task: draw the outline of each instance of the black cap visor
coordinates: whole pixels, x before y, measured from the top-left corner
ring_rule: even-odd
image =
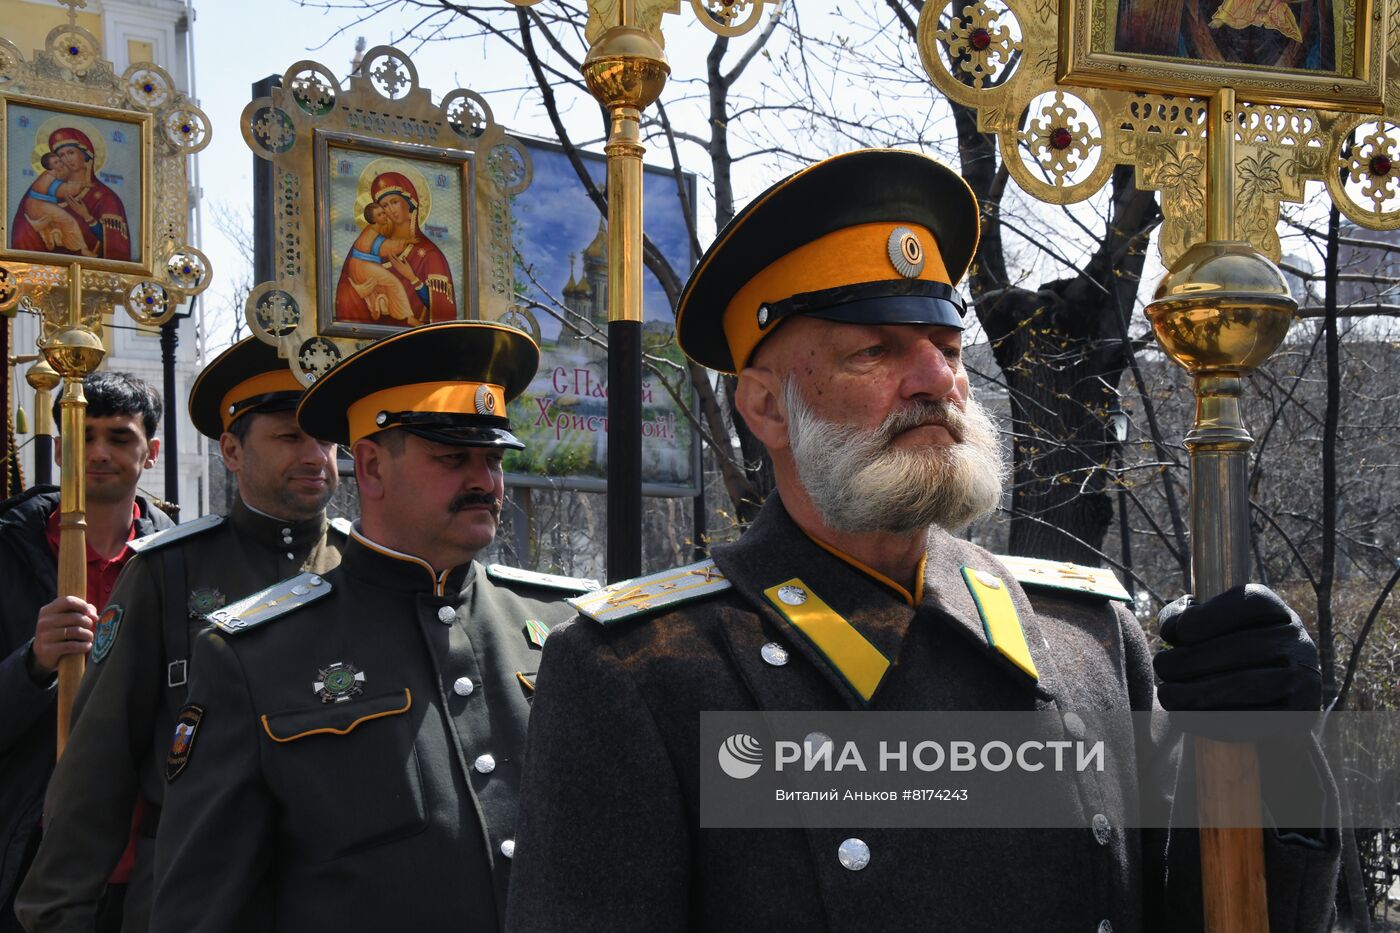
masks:
[[[901,280],[897,281],[866,283],[800,294],[784,300],[766,304],[771,323],[796,315],[806,315],[839,322],[857,324],[880,324],[933,325],[964,329],[964,305],[956,290],[945,283]]]
[[[272,392],[248,398],[234,404],[230,420],[230,424],[249,414],[258,413],[270,413],[295,410],[302,396],[302,392]]]
[[[510,432],[507,419],[487,416],[429,412],[387,413],[385,430],[398,427],[425,439],[450,446],[524,449],[526,445]]]

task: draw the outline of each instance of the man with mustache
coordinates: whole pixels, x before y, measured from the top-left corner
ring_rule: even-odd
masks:
[[[322,573],[337,565],[346,541],[347,521],[328,521],[325,508],[337,485],[335,444],[314,438],[297,425],[293,412],[303,390],[274,348],[248,337],[213,360],[199,375],[189,395],[190,416],[197,430],[218,443],[225,465],[238,481],[238,496],[227,518],[208,515],[131,544],[136,553],[96,620],[89,663],[74,709],[74,728],[55,771],[44,806],[45,836],[31,871],[17,895],[16,912],[30,931],[91,931],[101,909],[105,921],[142,932],[148,928],[153,894],[155,830],[161,820],[166,751],[177,713],[185,703],[193,637],[207,625],[208,614],[299,570]],[[113,896],[126,883],[125,906]],[[255,913],[245,917],[245,928],[256,928]]]
[[[304,430],[346,444],[353,453],[362,509],[340,567],[328,574],[299,576],[216,612],[196,651],[189,703],[178,717],[165,771],[169,783],[158,845],[156,931],[242,931],[236,917],[253,891],[269,888],[274,910],[256,930],[300,932],[324,927],[332,916],[365,930],[497,930],[502,922],[512,856],[521,760],[540,647],[550,626],[573,615],[563,599],[597,584],[480,563],[477,557],[494,539],[504,493],[502,463],[506,450],[524,447],[510,431],[505,406],[527,386],[538,365],[538,347],[515,329],[477,321],[416,327],[371,345],[340,364],[310,387],[296,415]]]
[[[1063,711],[1066,741],[1085,738],[1088,713],[1154,709],[1153,659],[1120,585],[1105,571],[994,556],[952,533],[998,506],[1005,469],[994,426],[972,396],[961,356],[964,308],[954,288],[975,253],[978,205],[961,177],[910,151],[866,150],[830,158],[778,183],[738,214],[710,246],[681,295],[677,340],[693,361],[738,376],[735,406],[772,458],[777,490],[736,545],[715,549],[714,560],[615,585],[574,601],[582,617],[551,635],[532,719],[508,923],[511,933],[916,929],[1077,933],[1200,929],[1199,862],[1193,834],[1140,830],[1128,821],[1139,804],[1137,774],[1177,773],[1166,736],[1107,734],[1112,772],[1037,776],[1034,804],[1075,815],[1074,829],[924,829],[855,827],[707,828],[700,774],[715,767],[718,743],[701,745],[704,711]],[[1158,656],[1162,702],[1176,709],[1318,709],[1321,687],[1315,651],[1298,621],[1274,594],[1260,588],[1166,610],[1163,635],[1179,645]],[[1323,929],[1339,853],[1336,832],[1267,832],[1273,931]],[[943,771],[926,779],[977,790],[976,777]],[[719,773],[719,795],[757,771]],[[831,740],[812,731],[803,743],[811,754]],[[1283,748],[1306,758],[1315,750],[1307,739]],[[758,744],[772,773],[772,746]]]

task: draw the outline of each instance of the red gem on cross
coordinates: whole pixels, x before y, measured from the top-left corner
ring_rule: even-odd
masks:
[[[1378,176],[1386,176],[1390,174],[1393,166],[1392,160],[1387,154],[1377,154],[1370,160],[1369,167],[1371,174]]]
[[[991,43],[991,34],[984,28],[979,28],[971,32],[969,39],[972,48],[978,51],[982,51],[988,48]]]
[[[1057,127],[1050,133],[1049,140],[1050,146],[1057,150],[1062,150],[1068,148],[1073,141],[1073,137],[1070,131],[1064,127]]]

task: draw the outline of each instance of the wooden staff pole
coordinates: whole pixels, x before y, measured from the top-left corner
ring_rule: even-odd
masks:
[[[41,348],[47,360],[64,381],[60,400],[61,464],[60,495],[60,536],[58,570],[58,593],[86,600],[85,437],[85,401],[83,378],[95,369],[105,355],[105,349],[97,335],[82,325],[82,299],[81,266],[74,263],[69,272],[69,305],[66,326],[44,341]],[[72,654],[60,658],[58,671],[57,726],[57,755],[61,755],[69,733],[72,709],[85,666],[84,654]]]

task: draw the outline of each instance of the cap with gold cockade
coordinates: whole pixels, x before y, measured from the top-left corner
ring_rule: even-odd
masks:
[[[200,433],[216,441],[236,420],[248,414],[293,410],[303,394],[303,387],[293,375],[286,360],[279,357],[276,349],[250,336],[235,344],[212,361],[201,371],[190,391],[189,409],[192,422]]]
[[[505,406],[527,388],[539,365],[539,348],[529,336],[513,328],[488,322],[454,321],[416,327],[371,344],[341,362],[308,389],[297,411],[298,423],[311,436],[348,445],[382,430],[398,427],[435,442],[457,446],[524,448],[524,444],[510,432]]]
[[[694,361],[721,372],[736,373],[747,364],[758,345],[787,317],[800,314],[849,323],[884,324],[932,324],[962,329],[964,306],[955,288],[972,260],[979,237],[978,203],[969,186],[955,171],[917,152],[868,148],[821,161],[773,185],[740,211],[717,236],[686,284],[677,307],[677,343]]]

